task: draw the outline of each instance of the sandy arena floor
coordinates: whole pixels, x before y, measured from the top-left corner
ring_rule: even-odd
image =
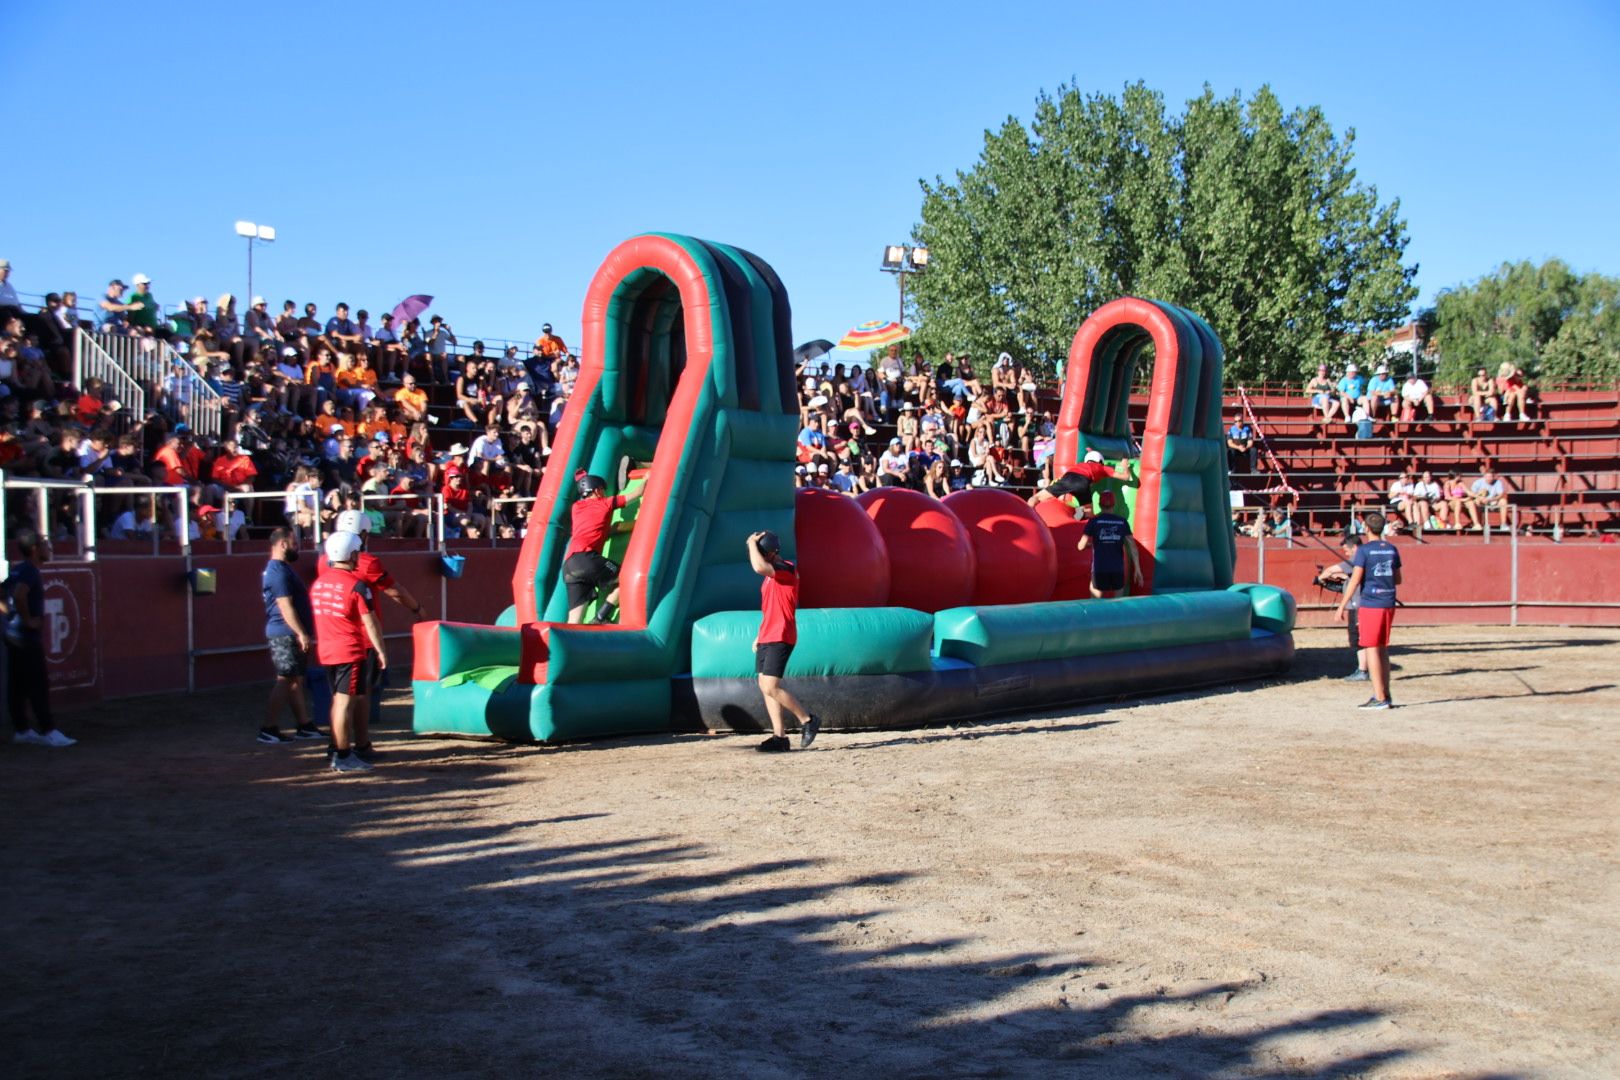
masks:
[[[409,738],[407,695],[389,698],[388,762],[368,779],[325,774],[319,747],[252,744],[263,688],[123,703],[63,721],[83,744],[68,751],[1,745],[0,1046],[7,1076],[586,1076],[591,1077],[1620,1076],[1619,632],[1584,629],[1401,629],[1394,713],[1357,713],[1366,687],[1344,685],[1340,631],[1305,631],[1291,680],[956,728],[824,737],[812,751],[765,758],[744,737],[657,737],[548,748]]]

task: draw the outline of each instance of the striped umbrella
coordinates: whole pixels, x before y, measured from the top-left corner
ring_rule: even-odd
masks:
[[[849,331],[838,342],[838,349],[867,350],[883,347],[906,339],[911,334],[911,330],[898,322],[876,320],[860,324]]]

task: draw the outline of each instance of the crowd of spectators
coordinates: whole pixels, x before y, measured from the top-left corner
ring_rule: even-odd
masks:
[[[1336,381],[1326,365],[1319,365],[1316,374],[1305,383],[1305,393],[1312,403],[1313,414],[1327,431],[1337,420],[1360,438],[1374,438],[1380,424],[1435,422],[1440,398],[1415,370],[1398,385],[1385,362],[1377,365],[1370,379],[1361,373],[1357,364],[1350,363]],[[1470,424],[1529,421],[1529,382],[1523,370],[1510,362],[1503,362],[1493,378],[1485,367],[1478,368],[1466,395],[1458,395],[1459,410],[1466,405]]]
[[[520,537],[555,428],[578,373],[578,360],[547,323],[525,357],[512,345],[495,357],[480,340],[464,345],[441,314],[397,322],[391,310],[378,318],[339,301],[323,322],[316,302],[285,301],[273,316],[264,297],[254,296],[240,318],[234,294],[194,298],[166,314],[146,274],[112,280],[95,306],[84,310],[73,292],[49,293],[37,310],[27,310],[12,285],[10,261],[0,259],[0,468],[12,476],[91,482],[97,487],[98,531],[108,539],[239,537],[248,528],[290,525],[305,537],[320,517],[325,532],[343,509],[362,509],[379,535],[418,537],[431,529],[431,496],[442,496],[448,537]],[[143,387],[148,408],[137,416],[99,378],[73,384],[73,335],[77,330],[165,341],[181,358],[167,379]],[[54,494],[48,527],[55,539],[69,540],[79,531],[77,498],[69,492]],[[222,419],[217,438],[198,432],[195,414],[203,385],[218,396]],[[5,509],[10,527],[42,526],[27,492],[13,491]],[[123,489],[180,486],[187,495],[183,516],[176,500]],[[254,500],[225,499],[228,493],[266,495]]]
[[[797,448],[796,485],[853,495],[884,486],[908,487],[938,498],[969,487],[1027,488],[1049,479],[1056,424],[1033,373],[1003,351],[981,379],[970,355],[948,353],[932,365],[918,350],[905,362],[896,344],[875,364],[834,362],[825,355],[804,360],[796,369],[801,427]]]

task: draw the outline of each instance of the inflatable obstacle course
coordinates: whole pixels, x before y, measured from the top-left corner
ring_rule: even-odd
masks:
[[[1111,601],[1089,600],[1090,556],[1075,549],[1081,526],[1057,499],[1033,508],[1004,490],[972,489],[938,500],[908,489],[885,488],[854,499],[792,486],[798,421],[786,290],[768,264],[741,249],[674,235],[649,233],[618,246],[598,271],[587,294],[580,375],[556,436],[514,578],[514,607],[498,627],[433,622],[416,627],[415,729],[546,741],[691,727],[759,731],[766,719],[752,670],[760,585],[743,548],[749,533],[770,528],[801,567],[800,643],[786,670],[793,692],[831,728],[911,726],[1260,676],[1284,670],[1292,658],[1293,598],[1262,586],[1235,586],[1220,408],[1221,348],[1203,320],[1175,306],[1128,298],[1106,305],[1083,324],[1071,349],[1057,442],[1059,471],[1091,449],[1135,464],[1133,481],[1098,484],[1121,495],[1142,553],[1146,595]],[[602,475],[619,494],[635,462],[642,496],[606,553],[621,562],[619,623],[569,626],[561,566],[568,543],[576,470]],[[1153,349],[1153,401],[1141,447],[1132,440],[1125,410],[1137,363]]]

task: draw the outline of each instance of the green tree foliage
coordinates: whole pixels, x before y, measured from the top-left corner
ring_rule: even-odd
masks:
[[[923,205],[913,238],[931,249],[929,273],[913,279],[909,301],[927,339],[990,356],[1003,347],[1060,371],[1072,337],[1088,314],[1110,299],[1132,294],[1181,304],[1207,318],[1226,345],[1231,380],[1292,379],[1316,365],[1367,356],[1377,333],[1406,319],[1416,270],[1401,263],[1408,236],[1396,202],[1380,205],[1375,189],[1357,182],[1352,163],[1353,131],[1338,137],[1317,107],[1286,112],[1267,87],[1248,100],[1216,97],[1208,88],[1178,116],[1168,114],[1163,97],[1137,82],[1118,95],[1083,95],[1071,86],[1039,98],[1029,127],[1012,118],[986,135],[979,161],[952,180],[922,181]]]
[[[1529,262],[1507,263],[1474,283],[1441,293],[1433,310],[1430,350],[1439,354],[1437,381],[1443,384],[1464,384],[1478,367],[1487,367],[1493,375],[1502,363],[1511,362],[1537,377],[1574,381],[1609,381],[1620,378],[1620,279],[1595,274],[1579,275],[1559,259],[1536,265]]]

